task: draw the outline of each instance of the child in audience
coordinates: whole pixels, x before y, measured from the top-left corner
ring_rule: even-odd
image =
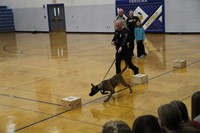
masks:
[[[158,118],[152,115],[145,115],[141,116],[137,118],[136,119],[133,124],[132,129],[132,133],[162,133],[161,131],[162,129],[160,127],[158,122]]]
[[[170,103],[170,104],[178,108],[181,114],[182,119],[182,123],[188,122],[189,121],[189,117],[187,108],[185,104],[181,101],[177,100],[175,100]]]
[[[188,133],[186,132],[194,133],[198,132],[200,133],[200,129],[199,131],[198,129],[189,119],[187,108],[186,105],[181,101],[175,100],[170,103],[170,104],[175,107],[179,109],[182,119],[182,126],[180,130],[180,132],[185,133],[185,132]]]
[[[144,43],[143,43],[145,39],[145,33],[144,29],[141,24],[140,20],[137,20],[135,29],[134,30],[135,39],[137,43],[137,57],[139,58],[143,58],[144,56],[145,54],[146,56],[144,45]]]
[[[196,127],[200,129],[200,91],[196,92],[192,95],[191,104],[192,119],[193,121],[192,122]]]
[[[158,120],[161,127],[162,128],[168,133],[179,133],[180,128],[181,130],[181,125],[182,121],[180,112],[177,107],[175,107],[170,104],[164,104],[166,105],[161,105],[158,109],[158,119],[160,120]]]

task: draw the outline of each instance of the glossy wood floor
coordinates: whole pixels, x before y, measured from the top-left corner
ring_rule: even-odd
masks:
[[[190,104],[191,96],[195,91],[200,90],[200,34],[184,35],[178,35],[150,34],[146,35],[147,39],[145,45],[148,56],[144,59],[138,59],[135,55],[131,61],[140,68],[140,73],[146,73],[149,77],[149,82],[141,85],[135,85],[132,81],[133,72],[127,69],[123,75],[126,81],[132,85],[133,93],[129,95],[129,90],[125,88],[121,85],[116,88],[116,92],[108,103],[102,101],[107,97],[99,94],[89,98],[90,87],[90,83],[98,84],[102,80],[113,61],[115,52],[114,47],[110,45],[112,34],[88,34],[40,33],[36,34],[28,33],[2,33],[0,36],[0,121],[0,133],[6,133],[13,130],[18,133],[100,133],[105,122],[112,120],[122,120],[128,123],[131,127],[135,118],[144,114],[150,114],[157,115],[157,108],[161,105],[176,99],[184,102],[187,106],[190,114],[191,102]],[[70,96],[77,96],[82,98],[82,107],[78,109],[70,111],[65,110],[60,104],[61,99]],[[173,59],[183,59],[187,60],[187,67],[179,69],[173,69]],[[114,65],[106,78],[109,78],[115,74],[115,68]]]

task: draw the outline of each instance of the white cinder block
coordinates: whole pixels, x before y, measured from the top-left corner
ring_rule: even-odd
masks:
[[[81,105],[81,98],[80,97],[70,96],[66,98],[64,98],[61,100],[61,104],[64,108],[68,110],[72,110],[80,107]]]
[[[148,82],[148,75],[146,74],[136,74],[138,75],[134,75],[133,78],[133,83],[140,84],[142,84]]]
[[[174,60],[173,63],[173,67],[178,68],[185,67],[186,65],[186,60],[176,59],[178,60]]]

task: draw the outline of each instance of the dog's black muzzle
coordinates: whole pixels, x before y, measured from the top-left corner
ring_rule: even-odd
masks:
[[[92,96],[99,92],[99,89],[93,88],[92,87],[90,94],[89,92],[89,96]]]

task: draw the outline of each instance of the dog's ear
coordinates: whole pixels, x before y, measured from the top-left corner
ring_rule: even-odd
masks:
[[[91,86],[94,87],[94,86],[91,82]]]

